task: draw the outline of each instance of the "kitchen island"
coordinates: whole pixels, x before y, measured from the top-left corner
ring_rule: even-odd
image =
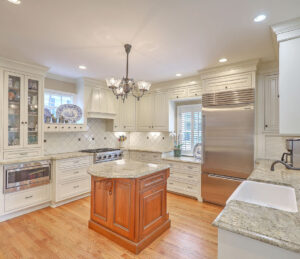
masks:
[[[89,227],[136,254],[142,250],[166,230],[170,227],[169,215],[167,212],[167,200],[166,196],[167,180],[169,176],[169,166],[160,164],[150,164],[129,160],[117,160],[117,161],[95,164],[89,167],[88,172],[92,177],[91,210],[91,216],[89,222]]]

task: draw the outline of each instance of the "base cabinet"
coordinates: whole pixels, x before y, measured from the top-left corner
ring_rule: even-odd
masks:
[[[168,169],[147,176],[135,179],[111,179],[96,177],[92,176],[91,217],[89,223],[89,227],[102,234],[133,252],[138,253],[170,226],[169,216],[167,212],[166,195],[167,179],[169,175]]]

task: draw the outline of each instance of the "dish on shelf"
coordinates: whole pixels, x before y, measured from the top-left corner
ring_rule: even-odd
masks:
[[[201,159],[202,153],[202,147],[201,143],[197,143],[199,144],[196,144],[193,151],[193,155],[195,159]]]
[[[46,123],[46,119],[47,117],[51,118],[51,113],[49,109],[48,108],[44,108],[44,120]]]
[[[56,111],[56,115],[59,119],[60,116],[63,116],[64,119],[72,122],[76,122],[80,120],[82,117],[82,111],[80,107],[76,105],[72,104],[63,104],[59,106]]]
[[[14,101],[16,99],[16,95],[17,95],[15,90],[9,89],[8,93],[8,97],[9,101]]]

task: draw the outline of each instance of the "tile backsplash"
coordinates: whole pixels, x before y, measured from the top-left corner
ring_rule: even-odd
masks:
[[[88,119],[87,123],[88,125],[88,132],[73,132],[47,133],[46,132],[44,137],[45,141],[44,146],[45,154],[53,154],[78,151],[84,149],[108,147],[111,148],[115,148],[119,147],[118,137],[121,133],[115,133],[106,131],[106,120],[98,119]],[[163,132],[133,132],[131,133],[126,133],[127,139],[124,144],[125,148],[144,148],[164,150],[173,147],[173,140],[169,133]]]

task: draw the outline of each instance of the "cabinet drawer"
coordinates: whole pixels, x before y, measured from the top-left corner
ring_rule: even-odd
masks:
[[[88,176],[87,169],[88,168],[73,168],[75,169],[67,170],[66,170],[58,172],[57,176],[59,183],[60,181],[71,180],[76,180],[74,179],[82,178]]]
[[[40,150],[41,149],[32,150],[28,149],[30,150],[26,150],[10,151],[5,151],[4,154],[4,160],[16,159],[21,158],[32,157],[36,157],[41,155]]]
[[[187,163],[185,163],[181,165],[182,172],[185,173],[199,173],[200,175],[201,171],[201,166],[189,164]]]
[[[195,184],[180,182],[182,181],[177,181],[173,179],[169,179],[168,182],[168,190],[175,190],[179,192],[186,193],[192,193],[197,194],[199,193],[200,189],[199,185]]]
[[[162,173],[160,173],[153,175],[141,180],[140,183],[140,190],[144,190],[150,187],[164,183],[166,178],[166,173],[164,172]]]
[[[179,173],[175,172],[171,172],[170,175],[170,179],[174,178],[178,178],[185,182],[190,183],[196,183],[200,182],[200,173],[199,175],[193,174]]]
[[[12,193],[6,194],[4,199],[5,201],[5,212],[9,212],[20,209],[26,208],[32,206],[41,204],[50,200],[50,186],[48,185],[38,187],[34,188],[23,191]]]
[[[90,177],[85,178],[87,179],[83,179],[75,181],[63,183],[58,184],[57,189],[57,195],[58,201],[69,198],[88,192],[90,192]]]
[[[90,161],[91,161],[89,156],[84,156],[86,157],[81,157],[73,158],[58,160],[57,163],[57,171],[62,170],[70,168],[78,168],[87,167],[90,165]]]
[[[178,99],[183,98],[187,96],[187,89],[183,88],[172,88],[174,89],[170,89],[168,92],[168,95],[169,99]]]

